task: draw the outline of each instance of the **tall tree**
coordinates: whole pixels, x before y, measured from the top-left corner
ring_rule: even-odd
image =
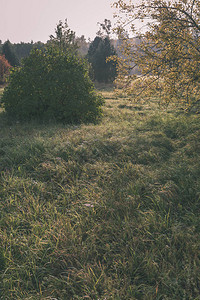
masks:
[[[12,45],[8,39],[3,45],[2,48],[2,54],[5,55],[6,60],[7,59],[11,66],[17,66],[19,65],[19,61],[12,47]]]
[[[106,83],[113,82],[116,76],[116,63],[112,61],[107,61],[110,56],[116,55],[116,52],[114,48],[111,44],[110,39],[107,37],[104,38],[97,36],[92,43],[91,43],[89,48],[87,57],[89,62],[91,63],[94,75],[94,80],[96,80],[99,82],[104,82]]]
[[[110,20],[108,19],[104,19],[104,22],[103,23],[99,23],[98,21],[99,29],[97,33],[97,36],[103,37],[107,36],[109,37],[111,33],[112,29],[112,25]]]
[[[123,52],[123,58],[118,60],[118,65],[120,80],[126,76],[126,87],[135,97],[145,93],[147,95],[154,93],[158,95],[168,103],[171,101],[177,101],[185,105],[190,106],[196,103],[200,98],[200,28],[200,1],[196,0],[174,0],[170,1],[162,0],[142,0],[139,5],[134,5],[133,1],[126,1],[120,0],[114,3],[121,13],[126,14],[126,24],[133,25],[135,20],[147,21],[147,30],[143,33],[137,33],[134,26],[131,27],[132,32],[139,37],[140,42],[137,46],[134,41],[128,38],[125,34],[125,21],[118,29],[118,33],[122,43],[121,51]],[[133,66],[134,61],[134,66],[138,66],[143,77],[138,78],[133,76],[129,77],[129,71]]]
[[[114,47],[111,43],[110,37],[109,36],[111,33],[111,21],[106,19],[105,18],[104,23],[98,23],[100,27],[99,32],[98,30],[97,35],[92,43],[91,43],[89,48],[87,57],[92,66],[94,80],[96,80],[100,82],[104,82],[106,83],[113,82],[116,76],[116,62],[108,60],[110,56],[115,56],[117,55]]]
[[[76,52],[78,47],[77,44],[75,37],[75,32],[68,27],[67,18],[64,23],[60,20],[56,27],[55,31],[55,35],[50,35],[50,39],[49,43],[52,45],[53,44],[59,46],[59,49],[62,50],[66,51],[68,50]]]

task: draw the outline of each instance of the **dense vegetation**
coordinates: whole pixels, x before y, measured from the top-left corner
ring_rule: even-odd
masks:
[[[136,97],[140,98],[145,96],[150,97],[154,94],[166,103],[172,102],[176,102],[188,109],[200,103],[200,67],[199,63],[200,59],[200,1],[196,0],[174,0],[170,1],[160,0],[145,0],[141,1],[136,4],[135,1],[124,1],[118,0],[115,5],[123,16],[121,25],[117,28],[121,42],[121,55],[117,58],[118,62],[119,78],[120,84],[124,79],[124,86],[128,92]],[[138,81],[137,75],[130,76],[130,70],[137,67],[142,75]],[[144,22],[143,31],[137,32],[135,24],[138,24],[138,20]],[[134,40],[129,40],[129,34],[139,37],[140,42],[136,45]]]
[[[6,51],[5,46],[6,45],[10,45],[8,46],[9,50],[9,53],[11,50],[11,56],[14,56],[14,60],[15,58],[17,60],[17,64],[21,63],[21,61],[25,58],[29,56],[30,52],[34,49],[43,49],[45,45],[44,43],[40,42],[40,41],[35,43],[32,41],[28,43],[23,42],[17,43],[12,43],[8,40],[6,41],[2,44],[0,39],[0,52],[1,54]],[[4,47],[4,51],[3,49]]]
[[[9,83],[3,95],[2,100],[6,112],[10,117],[14,117],[18,120],[28,120],[33,119],[63,121],[68,123],[81,122],[95,122],[101,115],[101,110],[102,100],[95,92],[91,81],[88,74],[86,63],[74,53],[63,48],[58,47],[55,45],[51,45],[43,50],[33,50],[29,57],[25,59],[21,67],[13,70],[9,78]]]
[[[1,299],[111,299],[116,300],[127,299],[181,299],[199,300],[200,277],[199,273],[200,263],[199,251],[200,241],[200,221],[199,217],[200,183],[199,135],[200,121],[198,115],[187,115],[169,106],[167,110],[160,110],[157,102],[134,104],[123,98],[116,98],[112,92],[102,92],[107,99],[104,109],[104,118],[101,124],[76,126],[9,123],[2,112],[0,116],[0,212],[0,233]]]
[[[49,40],[45,44],[41,42],[33,43],[33,41],[30,43],[23,43],[13,44],[8,40],[4,43],[0,42],[0,55],[3,55],[11,66],[15,67],[23,64],[23,60],[30,56],[31,51],[40,50],[44,51],[45,48],[55,44],[60,47],[65,51],[69,51],[75,53],[79,56],[89,61],[90,65],[90,76],[93,81],[104,82],[108,83],[113,82],[116,76],[116,62],[111,61],[107,61],[108,56],[116,55],[116,51],[112,43],[110,38],[111,30],[112,26],[110,20],[105,19],[103,23],[98,23],[100,27],[96,37],[93,42],[87,42],[84,36],[78,37],[76,36],[75,32],[71,30],[68,26],[67,19],[64,21],[59,21],[55,29],[55,34],[49,36]]]

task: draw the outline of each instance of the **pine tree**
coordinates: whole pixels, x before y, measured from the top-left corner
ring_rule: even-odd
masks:
[[[19,65],[19,61],[13,49],[12,50],[12,45],[8,39],[3,45],[2,50],[2,54],[6,56],[5,57],[8,61],[10,64],[10,65],[14,67]]]
[[[98,81],[99,82],[104,82],[106,83],[113,82],[116,76],[116,66],[115,62],[107,61],[108,57],[115,55],[116,55],[115,49],[114,48],[111,44],[111,42],[108,36],[104,38],[99,36],[96,36],[93,42],[91,43],[89,48],[87,57],[89,62],[91,63],[94,74],[94,78],[93,79]]]

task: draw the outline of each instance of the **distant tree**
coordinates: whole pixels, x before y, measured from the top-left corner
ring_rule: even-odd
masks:
[[[87,55],[89,47],[89,42],[87,42],[83,34],[81,37],[76,37],[75,40],[78,48],[78,52],[79,52],[82,57],[83,55],[83,57]]]
[[[50,35],[50,41],[48,41],[48,44],[58,46],[61,51],[65,50],[76,52],[78,47],[77,44],[75,37],[75,32],[68,27],[67,20],[66,18],[64,25],[63,22],[60,20],[56,27],[55,31],[55,35]]]
[[[11,67],[11,66],[7,60],[6,59],[4,55],[0,55],[0,83],[4,83],[5,79],[5,76],[8,75],[9,71],[9,70]]]
[[[98,36],[96,36],[94,40],[90,45],[87,56],[88,60],[91,64],[93,71],[93,79],[98,81],[99,82],[104,82],[106,83],[113,82],[116,76],[116,63],[112,61],[107,61],[107,59],[111,56],[116,55],[116,52],[114,48],[111,44],[109,37],[105,37],[105,38]]]
[[[19,65],[19,61],[12,47],[12,45],[8,39],[3,45],[2,48],[2,54],[5,55],[6,60],[7,59],[11,66],[17,66]]]
[[[100,27],[97,33],[97,36],[103,37],[108,36],[110,36],[112,27],[111,21],[107,19],[105,19],[103,23],[99,23],[99,22],[97,23]]]
[[[22,43],[13,44],[12,47],[17,56],[18,59],[21,64],[22,59],[23,59],[29,56],[32,49],[43,49],[44,47],[44,43],[40,42],[33,43],[33,41],[32,40],[30,44],[30,42],[28,43],[20,42]]]
[[[98,48],[100,43],[102,42],[102,38],[100,36],[96,36],[94,40],[95,41],[92,41],[89,47],[88,54],[88,58],[91,58],[92,60],[92,58],[95,54]]]

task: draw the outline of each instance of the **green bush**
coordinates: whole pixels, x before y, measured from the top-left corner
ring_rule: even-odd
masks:
[[[44,50],[33,50],[29,57],[24,60],[22,67],[16,69],[11,73],[8,86],[5,90],[2,98],[2,102],[8,115],[19,120],[42,119],[48,120],[53,119],[57,121],[62,121],[70,123],[79,122],[93,122],[99,119],[102,112],[101,107],[103,103],[102,98],[95,93],[93,85],[89,78],[87,65],[81,58],[69,51],[64,51],[55,47],[49,47]]]

